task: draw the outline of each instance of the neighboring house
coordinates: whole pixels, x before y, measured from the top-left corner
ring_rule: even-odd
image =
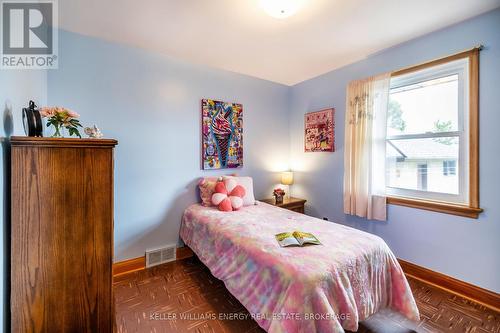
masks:
[[[399,188],[445,193],[458,194],[459,187],[458,174],[458,145],[452,142],[438,141],[441,139],[415,139],[411,140],[387,140],[387,154],[388,186]]]

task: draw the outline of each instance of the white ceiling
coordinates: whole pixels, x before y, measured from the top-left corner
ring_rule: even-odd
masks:
[[[361,59],[375,52],[477,15],[500,6],[500,0],[307,0],[303,8],[296,14],[285,19],[277,19],[267,15],[259,6],[259,0],[60,0],[59,5],[59,25],[66,30],[159,52],[184,60],[253,76],[285,84],[292,85]]]

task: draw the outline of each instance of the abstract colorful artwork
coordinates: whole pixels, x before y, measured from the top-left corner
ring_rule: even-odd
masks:
[[[206,170],[229,168],[237,168],[243,166],[243,109],[242,104],[230,103],[208,99],[202,99],[202,168]]]
[[[335,125],[334,120],[334,115],[335,109],[331,108],[315,112],[305,114],[305,152],[331,152],[335,151],[335,138],[334,129]]]

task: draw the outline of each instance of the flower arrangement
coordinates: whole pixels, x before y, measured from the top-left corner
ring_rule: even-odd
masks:
[[[283,198],[285,194],[285,192],[284,190],[280,188],[277,188],[273,190],[273,194],[275,198],[277,204],[282,203],[283,203]]]
[[[82,127],[78,119],[80,116],[79,114],[71,110],[67,109],[63,107],[42,107],[40,111],[41,116],[48,119],[47,123],[47,127],[54,126],[55,130],[53,137],[63,137],[62,132],[65,127],[68,131],[70,136],[74,135],[82,138],[77,127]]]

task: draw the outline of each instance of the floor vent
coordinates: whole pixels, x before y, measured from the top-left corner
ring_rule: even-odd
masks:
[[[154,266],[168,262],[176,260],[176,245],[170,245],[160,248],[146,251],[146,267],[150,267]]]

